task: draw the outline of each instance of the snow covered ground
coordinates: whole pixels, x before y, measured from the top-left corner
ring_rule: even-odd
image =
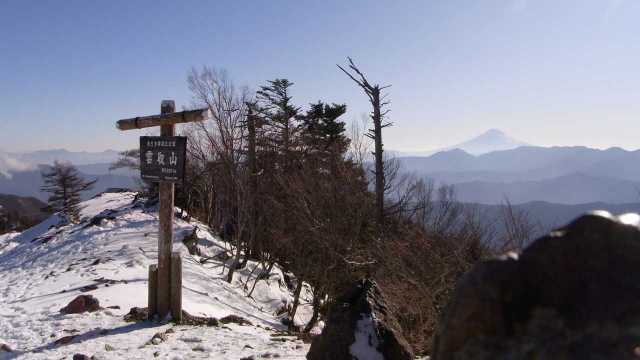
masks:
[[[180,241],[197,226],[198,242],[207,255],[228,251],[226,244],[212,235],[204,224],[176,219],[174,249],[183,252],[183,308],[193,315],[220,317],[232,314],[248,319],[253,325],[228,324],[217,327],[175,326],[170,323],[127,323],[122,318],[133,306],[146,307],[148,266],[156,262],[158,217],[155,210],[133,205],[135,193],[106,193],[84,203],[83,222],[77,225],[57,226],[61,220],[54,215],[42,223],[19,234],[15,233],[0,236],[0,344],[8,344],[15,352],[0,352],[0,359],[67,359],[78,353],[105,359],[194,359],[201,358],[222,359],[261,358],[304,359],[309,345],[283,332],[284,328],[276,314],[279,309],[292,302],[292,293],[286,285],[281,270],[275,268],[269,281],[259,281],[251,299],[246,294],[259,270],[251,273],[258,264],[250,262],[246,268],[238,272],[233,284],[224,282],[223,261],[212,260],[201,265],[199,257],[190,255]],[[97,298],[105,309],[92,313],[64,315],[59,310],[80,294],[90,294]],[[305,299],[296,319],[296,324],[304,324],[310,318],[311,310]],[[167,340],[157,345],[147,344],[156,333],[170,329]],[[92,226],[88,220],[99,214],[113,216]],[[55,340],[75,334],[70,343],[57,345]],[[83,293],[83,287],[96,284],[97,288]]]
[[[8,251],[14,248],[18,244],[12,239],[21,233],[16,232],[10,232],[5,234],[0,235],[0,255],[4,252]]]

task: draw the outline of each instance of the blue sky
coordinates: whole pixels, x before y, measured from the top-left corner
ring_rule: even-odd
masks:
[[[364,95],[335,67],[351,55],[373,81],[393,85],[389,90],[392,103],[390,118],[396,125],[385,132],[386,147],[401,150],[427,150],[453,144],[495,127],[521,140],[538,145],[584,145],[603,148],[615,145],[631,149],[640,148],[640,0],[560,0],[324,1],[62,1],[0,0],[0,149],[18,151],[53,148],[93,151],[134,147],[141,132],[120,133],[113,126],[118,118],[158,113],[161,99],[174,98],[179,107],[190,102],[186,79],[190,67],[208,65],[226,69],[237,84],[256,88],[267,80],[282,76],[294,82],[294,100],[300,105],[319,100],[348,103],[347,121],[369,111]]]

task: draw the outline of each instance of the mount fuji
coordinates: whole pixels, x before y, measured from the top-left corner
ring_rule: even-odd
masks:
[[[531,145],[510,137],[500,130],[496,129],[490,129],[482,134],[464,142],[452,146],[444,150],[460,149],[472,155],[479,155],[495,151],[508,150],[523,146],[528,146]]]
[[[429,156],[439,152],[448,151],[456,149],[460,149],[469,154],[474,155],[480,155],[496,151],[509,150],[522,146],[531,146],[527,143],[510,137],[502,131],[498,129],[490,129],[483,133],[466,141],[447,147],[431,151],[427,151],[406,153],[402,153],[401,156]]]

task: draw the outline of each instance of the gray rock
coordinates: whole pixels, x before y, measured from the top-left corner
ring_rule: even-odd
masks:
[[[640,231],[636,224],[630,226],[607,214],[581,216],[569,225],[535,241],[516,259],[492,260],[477,265],[460,280],[439,324],[434,343],[433,360],[478,359],[639,359],[634,350],[640,343],[640,276],[635,275],[640,261]],[[627,216],[620,219],[635,219]]]
[[[136,322],[145,321],[147,320],[149,315],[148,313],[148,309],[146,308],[134,307],[129,310],[131,311],[124,316],[124,320],[127,322]]]
[[[65,314],[69,314],[89,312],[93,312],[101,309],[99,302],[96,298],[91,295],[79,295],[66,306],[59,311]]]
[[[376,351],[388,360],[409,360],[413,359],[411,347],[403,336],[399,324],[386,304],[382,293],[375,282],[367,279],[357,282],[352,289],[338,298],[330,310],[322,334],[313,339],[310,349],[307,355],[307,360],[366,360],[365,354],[358,357],[351,353],[351,346],[355,343],[362,345],[370,351]]]
[[[219,322],[223,324],[233,323],[243,326],[241,325],[246,325],[251,326],[252,324],[250,321],[237,315],[235,315],[231,314],[226,316],[219,319]]]

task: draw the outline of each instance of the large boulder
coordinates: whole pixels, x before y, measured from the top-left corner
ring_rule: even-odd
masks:
[[[66,306],[59,311],[65,314],[69,314],[89,312],[93,312],[101,309],[98,299],[97,299],[91,295],[79,295]]]
[[[476,266],[461,279],[440,321],[434,343],[433,360],[474,359],[640,359],[640,276],[637,271],[640,265],[640,216],[629,214],[616,218],[607,213],[598,212],[580,217],[569,225],[535,241],[518,256],[484,262]]]
[[[382,293],[374,281],[368,280],[363,280],[356,283],[349,291],[339,298],[331,308],[322,334],[314,338],[307,357],[308,360],[392,360],[409,360],[413,358],[411,347],[402,335],[399,324],[387,306]]]

